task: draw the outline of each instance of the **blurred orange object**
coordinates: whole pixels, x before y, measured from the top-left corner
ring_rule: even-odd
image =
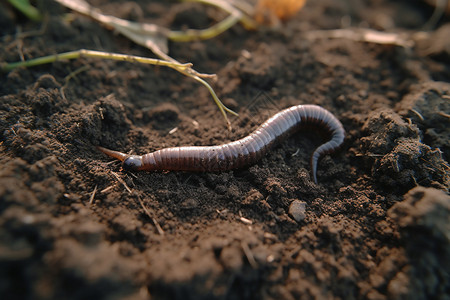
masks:
[[[257,22],[261,24],[266,24],[268,23],[273,25],[290,18],[294,16],[305,4],[306,0],[259,0],[257,4],[254,17]]]

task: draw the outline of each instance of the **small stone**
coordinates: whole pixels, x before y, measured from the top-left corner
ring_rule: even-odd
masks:
[[[197,200],[193,198],[188,198],[181,203],[181,208],[184,209],[188,210],[190,209],[194,209],[199,206],[198,200]]]
[[[306,203],[298,200],[294,200],[290,205],[289,210],[289,215],[298,222],[299,222],[305,219],[306,215],[305,216],[306,207]]]

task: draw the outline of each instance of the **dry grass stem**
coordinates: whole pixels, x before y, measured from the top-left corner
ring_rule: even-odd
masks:
[[[132,191],[125,182],[118,174],[112,171],[111,172],[114,176],[125,188],[131,195]]]
[[[90,206],[94,201],[94,199],[97,189],[97,185],[96,185],[90,197],[89,202]]]

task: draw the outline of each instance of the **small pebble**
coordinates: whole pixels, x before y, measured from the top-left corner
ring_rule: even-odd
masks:
[[[187,198],[186,200],[181,203],[181,208],[184,209],[193,209],[197,207],[198,207],[199,204],[197,200],[193,198]]]
[[[305,216],[306,207],[306,203],[298,200],[294,200],[290,205],[289,210],[289,215],[298,222],[299,222],[305,219],[306,215]]]

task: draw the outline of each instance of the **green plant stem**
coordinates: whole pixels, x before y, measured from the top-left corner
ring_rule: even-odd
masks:
[[[28,0],[8,0],[8,2],[18,10],[23,13],[26,17],[33,21],[40,21],[42,20],[42,16],[38,9],[31,5]]]
[[[172,31],[168,32],[167,36],[169,40],[176,42],[188,42],[196,40],[203,40],[210,39],[226,31],[240,21],[240,17],[234,15],[230,15],[220,22],[206,29],[200,30],[190,29],[183,31]]]
[[[109,59],[121,61],[133,62],[137,62],[147,64],[169,67],[178,71],[184,74],[184,71],[191,68],[193,64],[189,63],[184,64],[155,59],[142,57],[122,54],[110,53],[105,52],[82,49],[79,50],[68,52],[32,59],[30,60],[17,62],[4,64],[1,66],[1,70],[6,72],[18,67],[31,67],[35,66],[54,62],[60,60],[73,59],[77,59],[81,57],[93,57],[105,59]]]
[[[238,116],[238,114],[224,105],[217,96],[215,92],[212,88],[206,81],[201,78],[197,76],[190,76],[194,79],[198,81],[204,85],[209,91],[222,114],[227,124],[228,130],[231,131],[231,124],[226,114],[226,112],[230,113],[236,116]]]

